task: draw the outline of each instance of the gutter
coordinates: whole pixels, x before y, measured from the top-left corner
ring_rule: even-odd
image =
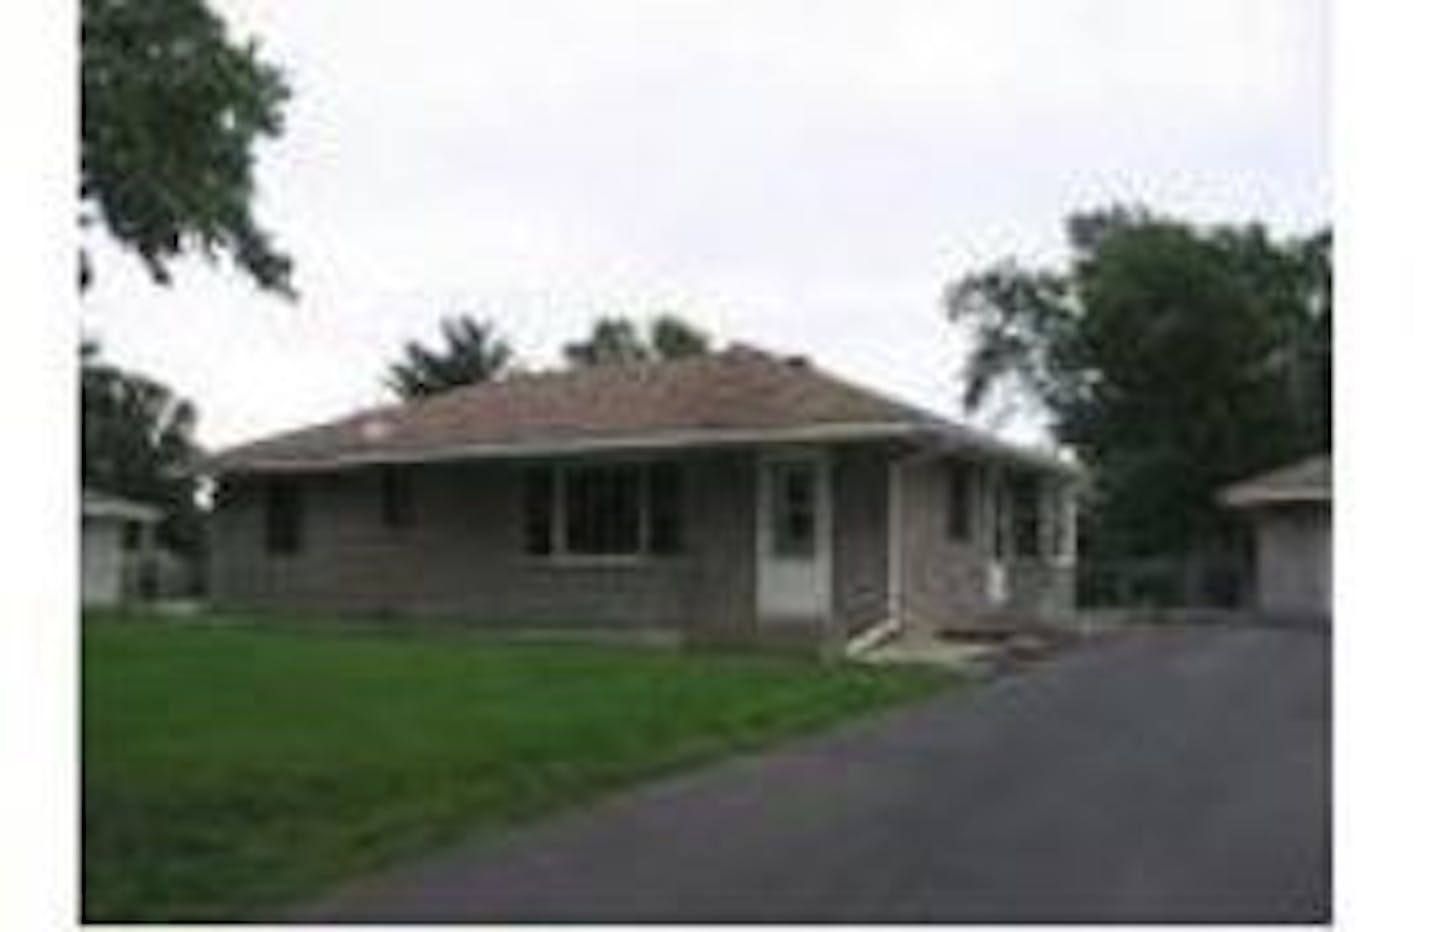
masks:
[[[1331,491],[1327,489],[1306,490],[1302,489],[1241,489],[1223,493],[1219,497],[1220,504],[1231,508],[1244,509],[1272,505],[1314,503],[1330,503],[1332,499]]]
[[[901,597],[901,585],[904,577],[901,569],[903,530],[903,500],[902,496],[903,482],[902,467],[908,457],[901,457],[891,462],[888,471],[889,493],[888,497],[887,560],[887,620],[898,628],[903,628],[901,621],[902,606]]]
[[[596,453],[661,451],[690,447],[713,447],[790,443],[851,442],[882,439],[928,440],[941,449],[972,452],[1052,472],[1077,477],[1083,473],[1079,466],[1034,450],[1024,449],[954,425],[928,423],[858,422],[766,429],[693,429],[651,434],[511,442],[505,441],[414,450],[363,450],[319,458],[245,456],[242,448],[203,460],[189,470],[197,474],[250,473],[309,473],[370,466],[539,458]]]
[[[1078,463],[1063,459],[1039,449],[1026,447],[1004,441],[959,425],[948,425],[935,429],[939,446],[946,451],[979,453],[988,457],[1047,471],[1077,479],[1085,475],[1085,469]]]
[[[930,425],[886,423],[819,424],[800,428],[762,429],[705,429],[614,437],[592,437],[566,440],[473,444],[424,450],[359,452],[311,460],[287,458],[249,458],[237,453],[233,464],[227,464],[227,454],[220,454],[195,466],[197,472],[227,473],[275,472],[292,473],[321,472],[353,467],[535,458],[605,452],[635,452],[696,447],[917,438],[934,432]]]

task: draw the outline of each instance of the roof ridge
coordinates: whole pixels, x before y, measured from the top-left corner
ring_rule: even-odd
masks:
[[[426,396],[394,402],[384,407],[402,410],[438,401],[508,385],[582,378],[599,374],[614,375],[639,371],[656,371],[701,363],[746,351],[768,356],[769,354],[741,344],[731,344],[718,351],[694,353],[679,357],[596,363],[577,367],[564,364],[533,370],[519,370],[490,379],[457,386]]]
[[[776,364],[784,364],[780,356],[751,344],[735,341],[716,351],[695,353],[680,357],[591,364],[579,367],[559,366],[532,371],[522,370],[489,379],[452,387],[428,395],[406,399],[394,399],[362,407],[339,416],[260,436],[231,445],[216,452],[216,456],[231,456],[252,447],[321,430],[341,429],[348,425],[359,425],[369,420],[433,409],[441,405],[455,406],[462,398],[468,400],[479,394],[510,386],[536,384],[604,375],[614,377],[624,373],[671,370],[700,363],[713,363],[716,359],[761,358]]]

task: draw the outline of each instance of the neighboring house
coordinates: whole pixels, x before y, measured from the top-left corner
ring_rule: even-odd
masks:
[[[688,642],[836,645],[882,622],[891,621],[922,631],[942,625],[1025,623],[1067,615],[1073,604],[1074,467],[1017,447],[838,379],[800,360],[738,346],[720,353],[676,361],[515,376],[269,438],[222,453],[208,464],[218,483],[211,529],[211,592],[217,606],[243,610],[450,619],[500,627],[592,628],[663,635]]]
[[[83,488],[81,506],[81,587],[82,605],[89,607],[115,606],[141,594],[141,572],[154,546],[154,529],[162,514],[154,507]]]
[[[1256,607],[1264,614],[1327,622],[1331,614],[1331,459],[1326,453],[1229,486],[1220,493],[1222,504],[1247,512],[1256,533],[1255,561]]]

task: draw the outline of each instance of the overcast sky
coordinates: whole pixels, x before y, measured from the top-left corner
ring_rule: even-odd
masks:
[[[152,285],[132,258],[102,246],[84,318],[112,359],[159,377],[200,405],[202,442],[217,446],[339,414],[384,399],[380,375],[405,338],[430,336],[440,315],[464,311],[494,317],[531,365],[546,365],[599,314],[677,311],[722,337],[810,355],[823,365],[954,416],[958,411],[956,378],[965,342],[945,321],[938,300],[945,282],[1006,255],[1050,262],[1063,256],[1060,221],[1071,210],[1137,201],[1202,221],[1258,219],[1289,233],[1329,222],[1328,6],[1318,0],[1024,0],[915,2],[613,0],[383,3],[233,1],[219,8],[287,72],[294,92],[284,136],[259,151],[260,217],[297,261],[298,305],[264,295],[230,269],[186,262],[169,290]]]

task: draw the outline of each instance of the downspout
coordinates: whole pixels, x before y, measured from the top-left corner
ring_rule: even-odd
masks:
[[[903,456],[891,461],[889,468],[889,476],[887,558],[887,597],[888,601],[887,614],[889,624],[900,630],[904,628],[901,586],[904,578],[902,569],[904,520],[903,515],[903,467],[909,456]]]

